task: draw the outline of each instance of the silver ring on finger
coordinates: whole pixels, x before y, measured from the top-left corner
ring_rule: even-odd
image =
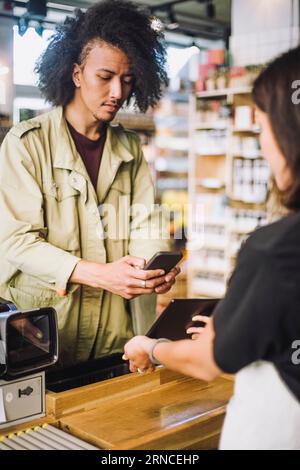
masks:
[[[144,289],[146,289],[146,281],[144,280],[141,281],[142,287]]]

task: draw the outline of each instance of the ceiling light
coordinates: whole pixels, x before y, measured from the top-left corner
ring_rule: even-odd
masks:
[[[4,66],[0,65],[0,76],[5,75],[9,73],[9,68],[6,66]]]
[[[42,24],[43,23],[38,23],[38,24],[35,28],[36,33],[41,37],[42,37],[44,32],[44,28]]]
[[[29,23],[28,19],[24,17],[20,17],[18,23],[18,31],[20,36],[24,36],[24,35],[27,31]]]
[[[168,16],[167,14],[168,21],[167,28],[171,30],[174,30],[178,28],[179,27],[179,23],[176,20],[175,14],[171,6],[168,11]]]
[[[201,51],[206,50],[206,48],[199,45],[197,42],[193,41],[189,47],[194,49],[195,51],[197,48],[197,52]]]
[[[159,32],[163,31],[164,27],[163,22],[158,18],[154,16],[151,19],[151,27],[154,31]]]

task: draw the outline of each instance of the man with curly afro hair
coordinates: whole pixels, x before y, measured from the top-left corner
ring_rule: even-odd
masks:
[[[142,113],[158,102],[167,83],[166,56],[162,34],[152,27],[152,18],[136,5],[126,0],[106,0],[96,4],[84,13],[77,9],[73,18],[68,18],[52,37],[46,50],[35,67],[39,77],[39,86],[46,100],[55,106],[50,112],[16,125],[8,134],[1,149],[0,170],[0,208],[1,216],[0,239],[0,296],[21,308],[53,306],[58,313],[60,364],[67,365],[121,352],[126,341],[136,334],[144,333],[154,319],[157,293],[166,293],[174,283],[179,270],[175,268],[168,273],[161,270],[144,270],[145,263],[155,252],[169,249],[161,212],[154,207],[154,191],[148,167],[143,155],[138,137],[121,126],[110,124],[121,107],[133,100]],[[40,332],[31,325],[26,326],[40,340]]]

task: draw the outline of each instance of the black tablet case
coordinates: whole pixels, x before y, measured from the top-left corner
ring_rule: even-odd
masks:
[[[156,339],[161,338],[166,338],[172,340],[178,340],[191,338],[191,335],[186,334],[186,329],[192,326],[203,326],[203,322],[193,322],[192,319],[197,314],[208,316],[212,314],[216,306],[220,299],[207,299],[173,299],[153,324],[145,336]]]

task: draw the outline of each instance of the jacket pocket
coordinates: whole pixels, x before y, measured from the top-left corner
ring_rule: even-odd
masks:
[[[57,294],[53,286],[40,279],[27,274],[22,272],[18,272],[11,280],[9,283],[9,289],[12,289],[16,294],[20,293],[20,295],[24,295],[24,299],[27,296],[34,297],[38,301],[44,302],[45,301],[47,302],[56,298],[60,298]],[[77,290],[80,286],[76,284],[70,284],[68,287],[68,293],[71,294]]]
[[[46,307],[51,306],[55,303],[56,298],[58,298],[57,294],[54,292],[50,295],[45,296],[43,295],[37,295],[30,292],[27,292],[24,290],[9,285],[9,289],[12,301],[17,307],[19,309],[26,309]]]
[[[59,328],[62,328],[69,316],[75,297],[79,302],[79,297],[75,294],[79,293],[80,286],[75,284],[70,284],[67,297],[61,297],[45,283],[35,278],[29,279],[29,277],[23,278],[26,283],[22,283],[22,274],[20,274],[20,278],[16,278],[11,281],[8,287],[11,299],[18,309],[29,309],[47,307],[52,307],[57,311]]]
[[[48,230],[47,241],[57,247],[75,254],[79,254],[80,250],[80,238],[79,221],[78,204],[80,193],[79,191],[67,184],[56,186],[44,184],[43,196],[44,198],[44,214],[45,224]]]

